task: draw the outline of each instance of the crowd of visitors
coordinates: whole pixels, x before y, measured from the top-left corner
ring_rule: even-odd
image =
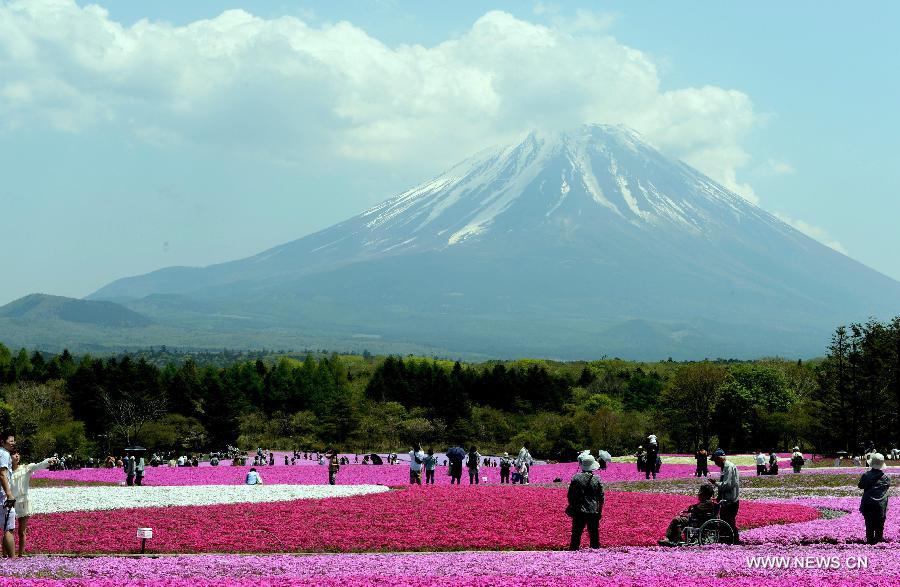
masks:
[[[732,529],[733,543],[740,544],[736,519],[740,506],[740,473],[721,447],[710,455],[702,448],[695,453],[697,477],[708,477],[707,462],[709,457],[720,470],[719,479],[704,481],[698,488],[696,503],[686,508],[671,520],[660,545],[679,545],[686,527],[696,527],[717,516]],[[62,459],[55,455],[36,463],[24,464],[16,449],[15,436],[7,432],[0,437],[0,503],[3,507],[2,551],[5,557],[25,556],[30,515],[29,488],[32,475],[36,470],[60,468]],[[426,453],[418,443],[408,452],[410,484],[422,485],[422,471],[427,485],[433,484],[437,466],[446,466],[452,483],[461,484],[463,465],[469,471],[469,485],[479,485],[481,467],[500,467],[500,484],[529,483],[529,469],[535,464],[526,441],[515,458],[505,451],[499,459],[483,456],[474,445],[467,451],[460,447],[449,448],[442,463],[431,447]],[[580,471],[569,482],[565,512],[572,520],[569,549],[578,550],[586,528],[591,549],[600,546],[599,528],[604,504],[604,487],[596,471],[603,469],[611,458],[605,451],[598,451],[597,458],[586,449],[577,456]],[[857,484],[863,492],[859,509],[865,521],[866,541],[870,544],[883,543],[890,479],[884,472],[885,456],[873,450],[865,455],[867,469]],[[297,450],[283,456],[285,465],[305,460],[328,466],[329,483],[333,486],[342,465],[351,464],[351,458],[332,447],[323,453]],[[141,486],[145,469],[144,456],[131,454],[116,458],[108,456],[103,465],[122,467],[128,486]],[[638,468],[648,478],[655,478],[660,468],[659,443],[655,435],[648,433],[646,442],[638,450]],[[263,479],[256,466],[275,466],[275,453],[258,448],[245,480],[246,485],[263,485]],[[195,455],[153,454],[151,465],[198,466],[199,455]],[[755,455],[757,475],[778,474],[778,460],[775,452],[758,451]],[[396,453],[390,453],[383,460],[379,454],[353,455],[353,464],[399,463]],[[235,465],[242,456],[234,447],[228,447],[225,452],[210,454],[210,465],[216,466],[220,459],[230,458]],[[790,462],[796,473],[806,462],[798,446],[794,447]]]

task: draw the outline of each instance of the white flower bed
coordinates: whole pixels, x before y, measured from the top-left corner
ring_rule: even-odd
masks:
[[[48,488],[37,488],[29,490],[29,500],[33,514],[79,511],[104,510],[127,508],[153,508],[171,506],[207,505],[241,503],[256,503],[350,496],[388,491],[387,487],[379,485],[259,485],[253,486],[201,485],[197,486],[158,486],[128,487],[106,486]]]

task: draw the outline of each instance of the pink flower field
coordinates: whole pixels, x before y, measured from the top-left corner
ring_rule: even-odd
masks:
[[[146,467],[144,485],[223,485],[243,483],[249,467],[235,467],[223,465],[216,467],[179,468],[165,467]],[[378,484],[392,486],[408,484],[409,466],[405,464],[391,465],[343,465],[337,477],[337,484]],[[267,484],[328,484],[327,467],[315,465],[292,466],[276,465],[256,467]],[[84,482],[88,481],[118,483],[124,481],[124,473],[118,469],[81,469],[57,471],[37,471],[35,478],[63,479]],[[530,471],[530,482],[534,484],[550,483],[558,478],[567,483],[578,470],[577,463],[534,465]],[[606,471],[600,471],[599,475],[604,482],[644,480],[644,474],[637,471],[635,464],[621,463],[610,463]],[[659,479],[692,477],[695,469],[693,465],[673,465],[664,465],[658,475]],[[484,483],[499,484],[499,468],[481,468],[479,475],[488,479]],[[435,476],[436,484],[449,485],[450,481],[446,467],[438,467]],[[710,466],[710,476],[717,477],[718,469]],[[468,483],[468,473],[464,470],[464,483]]]
[[[787,553],[771,546],[709,547],[698,549],[675,549],[632,547],[576,552],[485,552],[321,555],[204,555],[133,559],[116,557],[90,559],[65,557],[36,557],[6,562],[3,568],[3,585],[86,586],[140,585],[185,587],[265,585],[388,586],[462,585],[467,586],[506,585],[549,585],[670,587],[681,585],[759,587],[885,586],[900,584],[900,549],[886,547],[834,546],[799,546]],[[788,555],[803,560],[838,562],[840,568],[767,569],[749,567],[747,558]],[[867,560],[867,570],[849,568],[848,561]]]
[[[33,551],[47,553],[128,553],[137,549],[134,527],[153,527],[152,551],[166,553],[235,552],[305,552],[507,550],[561,549],[567,542],[570,521],[563,513],[566,502],[565,489],[522,486],[439,487],[406,488],[373,495],[271,503],[134,509],[37,515],[31,520]],[[670,519],[695,499],[681,495],[609,492],[601,525],[601,544],[606,547],[652,545],[661,538]],[[743,502],[738,519],[740,528],[813,521],[819,517],[818,510],[804,505]]]

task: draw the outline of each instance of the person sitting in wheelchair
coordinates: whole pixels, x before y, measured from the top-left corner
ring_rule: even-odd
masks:
[[[692,505],[681,512],[671,521],[666,532],[666,539],[657,541],[660,546],[673,546],[681,542],[682,531],[686,527],[698,527],[708,520],[716,517],[715,504],[712,500],[714,493],[714,488],[710,483],[705,483],[700,486],[697,496],[698,503]]]

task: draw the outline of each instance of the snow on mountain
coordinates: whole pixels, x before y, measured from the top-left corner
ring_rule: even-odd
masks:
[[[114,282],[90,297],[135,303],[149,295],[170,294],[221,306],[226,313],[251,314],[282,326],[294,319],[317,328],[383,333],[398,340],[430,344],[438,337],[450,348],[478,347],[503,355],[534,352],[558,356],[589,356],[621,350],[623,355],[792,353],[821,348],[829,330],[839,322],[895,312],[900,302],[900,284],[813,240],[685,164],[661,154],[632,131],[622,126],[586,125],[567,132],[533,132],[513,144],[479,153],[432,179],[335,226],[245,259],[203,268],[171,268]],[[489,332],[479,331],[488,320],[497,326]]]

